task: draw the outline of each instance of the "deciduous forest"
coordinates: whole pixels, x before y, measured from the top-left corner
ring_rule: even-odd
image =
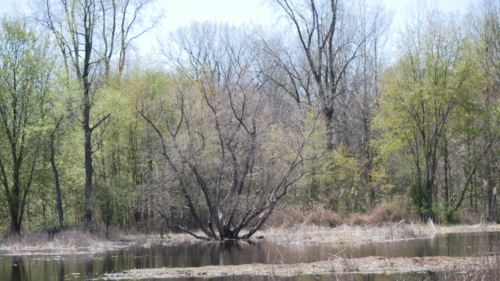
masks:
[[[0,25],[0,231],[8,236],[35,231],[55,231],[65,228],[106,234],[111,230],[146,233],[186,232],[201,239],[215,240],[249,238],[278,210],[324,210],[344,215],[370,213],[382,206],[392,205],[391,220],[433,221],[440,223],[466,223],[480,220],[499,221],[497,190],[500,181],[500,0],[480,0],[472,2],[466,14],[442,13],[429,1],[414,1],[403,21],[394,29],[394,13],[374,0],[266,0],[278,16],[274,27],[251,24],[237,26],[222,22],[193,22],[173,32],[162,32],[155,0],[36,0],[38,9],[25,16],[3,16]],[[148,31],[158,33],[154,56],[141,53],[135,46]]]

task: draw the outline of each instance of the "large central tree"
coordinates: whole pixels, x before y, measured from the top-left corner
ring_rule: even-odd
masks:
[[[164,218],[169,218],[168,212],[183,212],[186,208],[206,238],[214,240],[249,238],[262,226],[288,192],[310,169],[311,139],[318,130],[317,114],[307,115],[309,107],[277,97],[273,87],[261,78],[255,67],[257,53],[251,31],[230,26],[211,23],[193,23],[189,27],[180,29],[168,39],[174,44],[173,48],[164,49],[165,57],[172,67],[177,67],[171,88],[160,93],[150,93],[139,105],[140,112],[157,134],[160,144],[163,161],[168,168],[163,171],[175,193],[180,195],[178,206],[158,206]],[[182,230],[197,236],[184,225],[175,224]]]

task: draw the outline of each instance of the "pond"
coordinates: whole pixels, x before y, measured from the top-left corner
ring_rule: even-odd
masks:
[[[196,267],[210,265],[230,265],[260,263],[286,264],[311,262],[331,259],[341,256],[352,258],[371,256],[402,257],[447,256],[468,256],[491,252],[498,248],[500,233],[492,232],[485,233],[470,233],[437,235],[432,238],[380,243],[327,246],[317,245],[292,245],[276,244],[266,241],[246,242],[204,243],[193,243],[171,246],[155,245],[148,247],[137,246],[90,255],[48,256],[0,256],[0,280],[32,281],[65,280],[98,280],[105,273],[121,272],[130,269],[172,267]],[[244,277],[240,276],[235,279],[230,277],[209,279],[182,279],[186,280],[322,280],[331,280],[333,276],[305,276],[281,278],[273,277]],[[336,280],[400,280],[397,275],[372,274],[353,276],[336,276]],[[406,280],[427,280],[426,274],[414,273],[407,276]]]

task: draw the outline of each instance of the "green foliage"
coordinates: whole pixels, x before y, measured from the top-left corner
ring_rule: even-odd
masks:
[[[380,101],[380,112],[374,121],[374,128],[382,133],[381,138],[374,143],[382,157],[388,159],[399,153],[406,153],[411,155],[416,173],[410,191],[416,210],[424,216],[434,216],[433,205],[436,176],[444,138],[456,124],[467,124],[476,110],[476,94],[482,90],[483,76],[475,57],[471,42],[461,32],[456,22],[450,19],[440,21],[439,14],[429,12],[421,26],[417,26],[418,30],[410,29],[403,35],[402,54],[395,66],[386,73],[383,94]],[[414,32],[421,34],[415,43]]]
[[[342,121],[351,122],[340,139],[343,144],[330,151],[324,140],[331,128],[326,126],[320,102],[311,95],[309,104],[295,102],[282,91],[293,87],[299,96],[301,91],[319,91],[313,84],[284,85],[309,71],[302,66],[266,64],[268,57],[264,56],[254,65],[252,61],[260,55],[252,44],[235,45],[235,40],[216,42],[208,48],[206,34],[190,33],[178,40],[194,40],[194,49],[211,58],[180,56],[171,70],[146,58],[134,63],[123,73],[109,65],[99,65],[96,52],[91,70],[105,67],[106,80],[99,80],[97,72],[90,91],[93,173],[92,190],[93,218],[99,225],[155,229],[149,222],[167,219],[188,226],[193,222],[185,202],[187,193],[203,220],[210,215],[207,200],[228,191],[240,176],[240,184],[249,188],[240,198],[232,198],[222,211],[244,201],[248,212],[255,211],[252,200],[265,207],[271,202],[262,190],[274,183],[294,185],[288,192],[295,195],[287,202],[309,208],[320,206],[344,213],[370,211],[378,204],[397,202],[405,207],[392,214],[398,221],[412,213],[444,223],[459,223],[463,208],[472,213],[487,212],[486,218],[497,219],[497,174],[500,160],[500,106],[498,102],[499,75],[496,26],[498,20],[485,13],[484,18],[467,27],[456,18],[431,11],[423,11],[422,16],[407,25],[408,29],[400,35],[394,61],[381,76],[374,73],[371,83],[358,81],[358,67],[374,58],[368,56],[360,60],[354,58],[339,86],[352,93],[344,109],[334,98],[323,106],[346,112],[345,118],[336,111],[332,117],[346,120],[330,120],[337,135],[344,130],[336,127]],[[3,230],[18,232],[23,224],[26,230],[41,230],[57,226],[54,179],[50,163],[50,138],[53,134],[55,162],[59,170],[65,215],[64,226],[73,227],[81,225],[84,179],[84,146],[82,83],[64,62],[53,55],[53,42],[23,19],[3,18],[0,27],[0,210]],[[282,67],[302,69],[290,77],[274,77],[279,87],[261,73],[254,77],[256,69],[262,66],[277,71]],[[294,163],[298,182],[280,181],[279,177],[287,174],[286,166]],[[146,114],[151,124],[164,134],[164,144],[140,114]],[[178,168],[176,172],[164,157],[163,144]],[[237,61],[231,61],[237,53],[220,55],[233,47],[243,54]],[[205,185],[219,190],[206,192],[198,188],[203,180]],[[210,47],[232,46],[212,55]],[[212,40],[227,40],[228,29]],[[243,208],[234,212],[236,220],[244,216]],[[178,190],[182,180],[185,185],[185,195]],[[109,118],[93,129],[97,122],[109,114]],[[371,51],[363,44],[363,56]],[[226,73],[213,74],[226,66]],[[362,128],[363,134],[348,131]],[[363,98],[358,91],[367,91]]]
[[[312,174],[311,177],[302,184],[303,194],[303,199],[305,203],[314,205],[319,203],[332,210],[345,212],[362,211],[365,205],[363,201],[363,194],[364,190],[361,185],[361,172],[358,157],[351,155],[346,151],[344,146],[340,146],[320,161],[319,169]]]
[[[4,202],[8,207],[12,234],[20,234],[25,207],[30,197],[31,189],[43,187],[44,174],[39,172],[43,162],[41,154],[43,137],[47,130],[46,110],[50,105],[49,87],[53,70],[53,57],[50,51],[47,38],[40,35],[22,19],[11,19],[3,17],[1,21],[0,32],[0,80],[3,81],[0,87],[0,146],[0,181],[6,202]]]

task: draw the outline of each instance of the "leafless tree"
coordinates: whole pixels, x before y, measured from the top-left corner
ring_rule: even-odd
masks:
[[[360,24],[359,36],[362,38],[369,38],[361,45],[360,58],[353,62],[352,67],[349,90],[350,95],[353,101],[350,107],[346,109],[349,126],[349,131],[347,136],[351,151],[359,155],[362,174],[362,183],[368,192],[368,199],[371,204],[375,203],[376,191],[376,187],[370,183],[370,175],[373,163],[374,153],[370,147],[369,143],[372,138],[371,121],[375,116],[379,94],[379,80],[382,72],[385,68],[387,64],[387,58],[386,47],[389,37],[389,28],[392,21],[392,14],[385,10],[385,7],[379,4],[371,5],[367,5],[366,1],[358,1],[356,8],[357,14]]]
[[[296,183],[302,179],[308,170],[309,151],[307,147],[319,124],[315,114],[307,114],[307,107],[294,102],[282,103],[272,98],[273,93],[268,91],[254,66],[255,51],[250,34],[241,28],[213,23],[194,23],[188,27],[179,29],[169,40],[177,45],[163,50],[166,58],[175,69],[175,87],[167,94],[139,105],[139,111],[156,132],[161,143],[161,153],[176,181],[172,183],[182,195],[184,204],[206,237],[214,240],[249,238],[260,228],[272,213],[278,203]],[[175,224],[178,228],[202,239],[181,224]]]
[[[380,24],[381,18],[385,16],[382,9],[373,9],[377,14],[369,16],[356,14],[358,1],[352,2],[338,0],[270,0],[271,5],[282,15],[286,23],[292,27],[297,40],[289,42],[289,38],[282,35],[271,41],[266,42],[266,52],[275,60],[275,69],[281,70],[281,77],[268,73],[270,77],[298,101],[302,99],[315,103],[324,115],[327,132],[327,147],[332,149],[348,141],[349,128],[348,111],[353,102],[352,90],[353,76],[353,65],[355,61],[364,55],[363,51],[368,41],[374,39],[377,32],[385,32],[385,30],[376,30],[386,27]],[[298,44],[300,51],[295,48]]]

